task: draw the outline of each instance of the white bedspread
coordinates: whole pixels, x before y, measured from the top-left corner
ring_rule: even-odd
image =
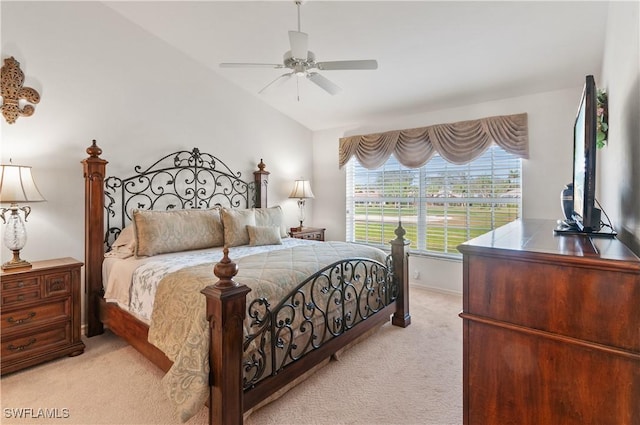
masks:
[[[108,257],[103,260],[103,282],[105,282],[105,293],[104,297],[107,302],[115,302],[122,308],[127,310],[146,323],[150,322],[156,292],[158,284],[165,275],[185,267],[220,261],[222,257],[223,246],[209,249],[167,254],[137,259],[133,257],[122,259]],[[284,238],[281,245],[249,246],[248,245],[229,248],[229,257],[235,260],[253,254],[300,246],[321,243],[316,241],[293,238]]]

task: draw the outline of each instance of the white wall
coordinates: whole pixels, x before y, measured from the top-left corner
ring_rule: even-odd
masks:
[[[25,85],[35,88],[42,96],[33,116],[19,118],[12,126],[2,120],[1,161],[5,164],[11,157],[16,164],[33,166],[34,177],[47,202],[32,204],[32,213],[27,222],[28,238],[22,257],[30,261],[67,256],[84,259],[84,183],[80,161],[86,157],[85,149],[95,137],[104,152],[103,157],[109,161],[108,174],[132,170],[135,165],[148,165],[162,154],[195,147],[216,155],[251,182],[257,162],[263,157],[270,175],[269,203],[282,205],[292,226],[297,222],[297,203],[287,198],[294,179],[312,168],[311,132],[220,77],[215,73],[142,30],[99,2],[1,2],[1,57],[15,56],[25,73]],[[10,258],[10,252],[3,245],[1,255],[3,262]],[[309,209],[309,221],[314,218]]]
[[[602,78],[598,85],[607,91],[609,103],[609,124],[608,145],[600,151],[598,156],[597,185],[598,197],[619,233],[619,238],[640,256],[640,90],[640,4],[636,2],[611,2],[609,6]]]
[[[345,240],[345,193],[346,173],[338,168],[338,139],[346,135],[363,134],[461,121],[497,115],[506,115],[524,112],[528,113],[530,148],[530,158],[523,161],[523,218],[557,219],[561,217],[559,194],[565,184],[572,180],[573,125],[582,88],[579,80],[575,88],[489,102],[452,109],[433,111],[401,117],[390,117],[387,121],[364,124],[358,128],[326,130],[314,133],[313,141],[314,163],[314,181],[323,183],[316,193],[316,200],[322,195],[322,203],[314,202],[314,225],[326,227],[328,238]],[[460,261],[444,260],[412,255],[409,261],[409,273],[413,283],[437,288],[448,291],[462,292],[462,267]],[[593,71],[585,69],[585,75]],[[417,271],[419,278],[414,278]]]

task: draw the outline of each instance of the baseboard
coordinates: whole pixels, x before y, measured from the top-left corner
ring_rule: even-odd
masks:
[[[409,281],[410,287],[413,287],[428,290],[437,292],[445,294],[452,295],[461,296],[462,292],[457,291],[438,287],[431,286],[420,283]]]

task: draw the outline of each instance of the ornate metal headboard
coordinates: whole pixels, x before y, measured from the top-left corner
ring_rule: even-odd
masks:
[[[87,336],[101,334],[104,328],[100,318],[100,305],[103,293],[102,268],[105,250],[130,220],[133,209],[207,208],[217,205],[235,208],[252,207],[267,208],[267,191],[269,172],[265,170],[265,164],[260,161],[252,183],[245,182],[239,173],[234,173],[221,161],[213,155],[201,153],[198,149],[177,152],[165,156],[146,169],[139,166],[134,168],[135,174],[129,178],[106,177],[106,168],[108,161],[100,157],[102,150],[94,139],[86,151],[89,156],[82,161],[85,186],[85,275],[87,315]]]
[[[135,174],[124,179],[115,176],[107,177],[104,182],[105,218],[105,249],[109,248],[126,224],[132,220],[133,209],[154,210],[186,209],[193,208],[201,209],[219,206],[230,208],[250,208],[257,205],[255,183],[242,180],[240,172],[235,173],[217,157],[195,148],[191,151],[179,151],[166,155],[146,169],[140,166],[133,167]]]

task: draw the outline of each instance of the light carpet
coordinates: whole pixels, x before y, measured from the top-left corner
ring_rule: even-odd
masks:
[[[410,297],[411,325],[404,329],[386,324],[372,336],[344,352],[338,361],[333,361],[279,399],[256,411],[245,421],[245,425],[364,424],[400,424],[445,425],[462,423],[462,320],[457,316],[461,309],[461,296],[433,291],[413,286]],[[88,348],[81,356],[63,358],[0,378],[1,404],[0,424],[180,424],[179,420],[166,400],[160,384],[163,373],[112,333],[107,332],[100,336],[83,339]],[[207,424],[208,409],[204,408],[186,424]],[[21,413],[32,418],[15,418]],[[57,416],[49,419],[41,417],[47,414]]]

